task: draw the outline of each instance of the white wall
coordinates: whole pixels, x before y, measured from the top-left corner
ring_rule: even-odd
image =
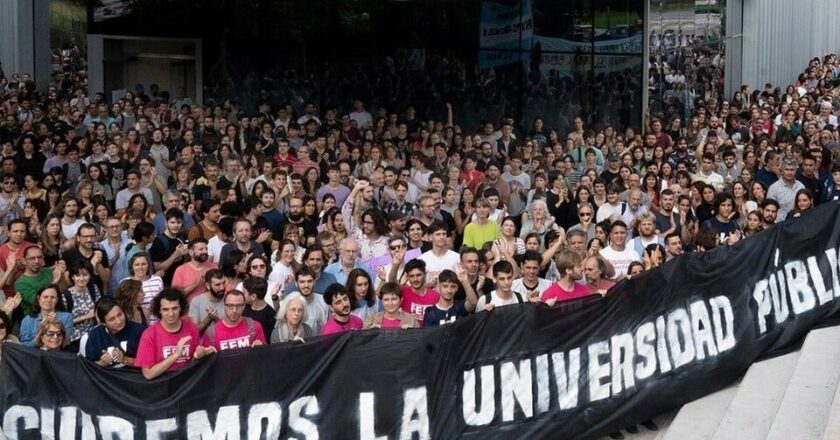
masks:
[[[840,1],[834,0],[729,0],[732,2],[743,1],[743,37],[741,38],[740,79],[737,74],[737,66],[733,66],[733,76],[726,79],[734,81],[731,87],[737,87],[741,84],[751,85],[754,89],[761,88],[768,82],[783,88],[794,81],[799,74],[803,72],[809,60],[815,57],[820,57],[825,53],[840,53]],[[737,55],[732,53],[727,49],[727,63],[739,62]]]

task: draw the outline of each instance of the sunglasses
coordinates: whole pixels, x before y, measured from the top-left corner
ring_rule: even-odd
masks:
[[[400,249],[404,246],[402,245],[396,245],[392,246],[389,246],[389,247],[391,251],[395,251]]]
[[[64,333],[65,332],[59,331],[48,331],[44,333],[47,338],[61,337],[59,336],[63,337]]]

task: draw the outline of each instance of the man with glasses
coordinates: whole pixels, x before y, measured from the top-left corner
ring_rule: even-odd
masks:
[[[98,243],[98,247],[105,251],[109,266],[111,269],[110,279],[108,286],[107,293],[114,293],[119,282],[129,276],[126,265],[122,263],[128,245],[132,242],[128,237],[123,234],[122,222],[117,217],[110,217],[105,221],[106,233],[106,238]]]
[[[238,290],[231,290],[223,296],[224,312],[224,318],[208,327],[203,337],[202,345],[206,347],[212,347],[219,351],[241,348],[248,348],[266,344],[266,341],[262,326],[259,322],[249,317],[242,316],[246,306],[244,293]]]
[[[371,270],[367,265],[358,261],[359,253],[359,244],[356,239],[348,237],[344,239],[340,242],[338,247],[339,251],[339,261],[326,266],[324,273],[332,275],[338,283],[343,285],[347,283],[348,276],[353,269],[360,269],[364,270],[370,274]]]
[[[110,267],[110,263],[104,250],[97,245],[97,240],[98,236],[94,225],[90,223],[83,223],[78,229],[76,236],[76,247],[64,253],[63,258],[71,264],[78,264],[83,261],[87,261],[94,268],[90,282],[94,284],[99,288],[100,292],[105,292],[105,288],[109,286],[109,282],[111,273]]]
[[[18,190],[18,185],[14,174],[4,174],[2,180],[2,191],[0,194],[0,221],[2,221],[2,225],[8,225],[10,221],[20,217],[22,213],[21,207],[24,203],[20,203],[23,197]]]

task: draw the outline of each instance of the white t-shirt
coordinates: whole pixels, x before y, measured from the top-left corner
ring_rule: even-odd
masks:
[[[641,262],[641,258],[637,252],[629,247],[625,247],[624,251],[618,251],[612,248],[612,246],[608,246],[600,250],[600,255],[610,262],[614,267],[616,276],[612,279],[617,279],[626,275],[630,264],[635,261]]]
[[[274,262],[272,265],[272,271],[268,277],[268,281],[280,285],[281,291],[286,288],[286,280],[289,275],[294,275],[293,269],[289,266],[287,266],[280,262]]]
[[[220,262],[220,258],[222,247],[227,243],[223,241],[217,235],[210,238],[207,243],[208,253],[213,262],[218,265]]]
[[[81,225],[85,223],[82,219],[76,219],[76,221],[69,225],[65,224],[62,219],[61,223],[62,231],[65,238],[70,239],[76,237],[77,232]]]
[[[520,292],[525,295],[523,295],[523,300],[529,296],[529,292],[524,283],[523,278],[519,278],[514,280],[512,286],[512,290],[516,292]],[[538,278],[537,286],[534,291],[535,296],[540,297],[545,290],[549,288],[552,284],[552,282],[546,279]]]
[[[420,255],[419,259],[426,263],[426,282],[430,285],[436,284],[437,278],[443,270],[450,270],[455,271],[460,262],[460,254],[457,253],[451,250],[447,250],[443,257],[435,256],[432,249]]]
[[[516,304],[520,304],[519,297],[518,299],[514,289],[509,299],[503,299],[498,295],[496,290],[493,290],[490,295],[491,299],[490,303],[497,307]],[[482,295],[478,297],[475,309],[477,311],[482,311],[486,303],[486,295]],[[521,296],[523,302],[527,301],[526,296],[520,293],[520,298]]]

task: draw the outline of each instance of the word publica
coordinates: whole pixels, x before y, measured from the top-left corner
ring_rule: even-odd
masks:
[[[757,323],[759,334],[764,334],[769,330],[768,322],[777,326],[792,318],[832,302],[840,296],[840,273],[838,264],[840,249],[829,248],[825,250],[821,258],[812,255],[804,260],[793,260],[785,263],[767,277],[758,281],[754,287],[752,296],[757,306]],[[779,250],[776,250],[776,262],[779,257]]]
[[[647,380],[657,374],[664,374],[695,362],[713,358],[735,346],[734,315],[730,300],[725,296],[717,296],[706,300],[699,300],[643,323],[632,332],[617,333],[607,340],[594,342],[583,348],[577,347],[565,352],[554,352],[474,367],[464,371],[462,392],[463,418],[468,427],[480,427],[492,424],[526,420],[553,410],[569,410],[585,404],[632,391],[639,382]],[[586,366],[588,370],[582,372],[581,365]]]

